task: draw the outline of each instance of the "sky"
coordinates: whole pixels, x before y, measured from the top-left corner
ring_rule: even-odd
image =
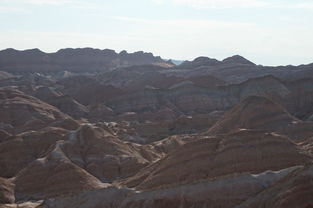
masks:
[[[107,48],[119,51],[125,50],[129,52],[140,51],[151,52],[166,59],[191,60],[199,56],[206,56],[220,60],[233,55],[241,55],[257,64],[268,65],[295,65],[313,63],[313,0],[0,0],[0,50],[7,48],[13,48],[21,50],[33,48],[38,48],[46,52],[54,52],[61,48],[77,48],[90,47],[103,49]]]

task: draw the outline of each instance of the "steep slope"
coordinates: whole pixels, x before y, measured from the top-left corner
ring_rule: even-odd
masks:
[[[88,105],[97,104],[102,103],[109,99],[113,98],[117,96],[125,94],[124,90],[114,87],[110,85],[99,83],[95,76],[85,76],[81,75],[79,76],[71,77],[59,80],[57,84],[64,86],[62,91],[64,95],[68,95],[72,97],[80,103],[87,106]],[[81,84],[84,83],[83,85]]]
[[[250,96],[234,107],[223,115],[216,124],[211,127],[206,133],[210,135],[221,134],[235,131],[239,129],[255,129],[266,130],[272,132],[277,132],[288,136],[292,139],[298,141],[309,138],[313,133],[313,122],[304,122],[296,118],[288,113],[285,108],[269,99],[264,97],[256,96]]]
[[[306,208],[313,207],[313,200],[312,196],[313,192],[313,164],[309,164],[304,167],[290,175],[286,178],[273,186],[266,189],[255,197],[250,199],[235,208],[248,208],[252,207],[259,208],[263,207],[272,208],[295,208],[293,207],[302,208]]]
[[[187,81],[191,81],[196,85],[206,87],[214,87],[226,83],[221,80],[209,75],[203,76],[199,76],[185,77],[172,75],[168,73],[168,69],[161,68],[157,68],[154,66],[133,66],[127,68],[114,70],[114,71],[102,74],[103,80],[105,84],[114,86],[125,89],[128,92],[133,92],[144,89],[146,87],[150,87],[160,89],[167,89],[176,84]]]
[[[69,207],[92,208],[102,207],[135,208],[168,208],[209,207],[216,208],[221,207],[226,208],[230,208],[256,195],[260,192],[276,183],[282,179],[286,178],[292,172],[301,169],[301,165],[278,171],[267,171],[257,175],[247,174],[243,174],[230,176],[213,180],[205,180],[183,185],[157,189],[149,191],[140,192],[136,192],[126,189],[117,189],[112,187],[105,189],[84,192],[73,196],[54,198],[46,200],[43,204],[48,208],[65,208]]]
[[[64,95],[61,93],[51,88],[47,87],[41,87],[37,89],[36,89],[33,95],[43,101],[49,104],[54,106],[63,112],[73,117],[74,118],[80,118],[84,117],[86,118],[88,114],[88,109],[83,105],[77,102],[76,100],[69,96]]]
[[[183,207],[189,208],[189,207],[232,208],[245,200],[250,198],[284,178],[291,172],[300,168],[296,166],[290,168],[277,171],[268,171],[257,174],[239,174],[211,180],[204,180],[187,184],[183,184],[171,187],[162,187],[158,189],[142,192],[127,198],[123,201],[121,207],[126,208],[134,208],[139,207],[148,208],[179,208]]]
[[[180,82],[174,83],[166,89],[150,88],[141,89],[134,92],[112,98],[105,102],[110,107],[119,113],[130,112],[154,111],[161,108],[168,107],[177,112],[178,111],[189,114],[194,112],[199,113],[206,113],[218,110],[225,110],[230,108],[237,104],[241,101],[250,96],[265,96],[280,102],[291,92],[289,90],[282,81],[272,76],[266,76],[258,78],[254,78],[239,84],[223,85],[223,82],[212,76],[199,76],[195,77],[183,78]]]
[[[15,176],[20,170],[24,168],[30,163],[40,157],[43,157],[51,151],[51,150],[58,140],[60,140],[69,132],[65,130],[60,128],[53,128],[45,128],[38,131],[32,131],[26,132],[10,137],[7,141],[0,143],[0,177],[10,178]]]
[[[290,125],[294,122],[298,122],[298,120],[289,114],[284,108],[270,100],[264,97],[250,96],[232,109],[224,114],[220,120],[212,127],[208,131],[209,134],[219,134],[234,131],[241,128],[250,129],[265,129],[272,130],[286,126]]]
[[[71,117],[61,112],[56,108],[33,97],[14,89],[6,88],[0,88],[0,121],[3,127],[2,128],[8,131],[12,131],[17,132],[29,129],[38,129],[48,125],[62,125],[62,122],[71,122]],[[71,126],[64,126],[67,128],[69,127],[74,128],[77,126],[73,120]]]
[[[111,181],[118,178],[123,178],[132,175],[137,172],[143,167],[148,165],[152,159],[154,159],[155,154],[146,150],[139,145],[133,145],[122,141],[108,132],[100,128],[86,125],[79,129],[70,133],[68,136],[68,140],[62,145],[62,149],[67,156],[72,162],[85,169],[89,172],[103,181]]]
[[[241,173],[245,172],[258,173],[268,170],[278,170],[296,165],[303,164],[311,160],[309,157],[302,154],[298,147],[287,138],[279,135],[267,133],[260,131],[242,130],[236,133],[215,137],[201,139],[194,142],[190,142],[178,148],[176,151],[172,152],[166,157],[144,169],[134,176],[123,182],[130,187],[136,187],[139,189],[148,189],[171,185],[175,184],[188,183],[203,179],[207,179],[224,176],[230,174]]]
[[[288,110],[290,112],[297,117],[303,120],[306,120],[310,118],[310,117],[313,113],[313,79],[308,77],[307,78],[289,82],[285,82],[285,84],[288,88],[290,92],[290,94],[286,97],[284,101],[284,105]],[[312,117],[312,122],[313,120],[313,115]]]
[[[106,184],[102,184],[99,180],[71,162],[64,154],[61,149],[62,141],[56,144],[54,151],[53,149],[46,157],[40,158],[31,163],[17,174],[14,180],[15,186],[15,192],[16,200],[27,200],[42,199],[62,195],[77,193],[86,190],[98,189],[107,186]]]
[[[272,99],[279,101],[284,98],[291,93],[290,92],[290,91],[283,81],[271,75],[267,75],[267,76],[258,77],[256,78],[252,78],[248,80],[238,84],[228,85],[222,88],[233,93],[229,95],[239,98],[240,101],[250,96],[261,96],[268,97]]]
[[[226,58],[222,61],[225,64],[236,64],[251,65],[255,65],[254,63],[239,55],[234,55],[234,56]]]

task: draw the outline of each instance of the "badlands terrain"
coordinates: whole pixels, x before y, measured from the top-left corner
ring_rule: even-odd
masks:
[[[131,53],[87,48],[77,49],[62,49],[55,53],[46,53],[36,49],[21,51],[10,49],[0,51],[0,208],[212,208],[313,208],[313,64],[296,66],[281,66],[273,67],[258,65],[238,55],[219,60],[202,56],[175,66],[171,60],[165,60],[150,53],[140,52]]]

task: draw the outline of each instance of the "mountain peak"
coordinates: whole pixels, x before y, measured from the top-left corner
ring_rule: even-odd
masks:
[[[186,61],[181,64],[180,67],[191,68],[195,68],[203,66],[214,66],[219,64],[221,62],[217,60],[212,58],[201,56],[199,57],[198,57],[192,61]]]
[[[255,65],[254,63],[243,57],[239,55],[235,55],[230,57],[229,57],[223,60],[224,63],[235,64],[242,64],[251,65]]]
[[[206,57],[204,56],[200,56],[193,60],[193,62],[198,63],[214,64],[218,63],[219,61],[213,58]]]

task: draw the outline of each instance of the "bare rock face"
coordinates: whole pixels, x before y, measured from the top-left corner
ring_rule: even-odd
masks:
[[[238,208],[245,208],[254,207],[258,208],[262,207],[275,208],[295,208],[293,207],[302,208],[308,208],[313,206],[313,200],[312,196],[313,192],[313,164],[309,164],[285,178],[277,183],[272,187],[267,189],[259,194],[255,197],[241,204]]]
[[[124,90],[122,90],[109,84],[105,84],[98,81],[97,76],[84,76],[76,76],[63,79],[58,81],[58,85],[59,84],[63,86],[63,91],[62,89],[63,94],[69,95],[80,103],[86,106],[91,105],[95,105],[106,101],[117,96],[124,94]]]
[[[193,134],[200,133],[205,131],[216,122],[223,112],[216,111],[209,114],[196,114],[192,116],[181,116],[175,119],[176,115],[172,117],[169,115],[172,118],[167,118],[160,115],[159,112],[153,113],[149,113],[139,114],[132,112],[128,112],[117,117],[122,121],[118,122],[102,122],[100,126],[106,129],[123,140],[142,144],[146,144],[166,138],[173,135],[189,134]],[[165,109],[162,113],[168,112],[168,114],[172,114],[173,112]],[[145,117],[149,115],[149,117]]]
[[[48,156],[35,160],[17,174],[14,180],[15,186],[15,195],[17,200],[33,200],[69,194],[78,193],[82,191],[102,188],[108,185],[106,185],[101,183],[98,179],[91,175],[83,169],[74,164],[65,156],[60,147],[63,143],[59,141],[56,145],[54,150],[50,152]]]
[[[10,131],[14,131],[16,132],[29,129],[38,129],[45,126],[57,121],[60,121],[71,118],[65,114],[61,112],[56,108],[33,97],[25,94],[20,91],[12,89],[5,89],[1,88],[0,91],[0,122],[12,127],[10,128],[8,127],[4,130]]]
[[[25,73],[27,74],[13,76],[13,77],[8,79],[0,80],[0,86],[3,87],[8,87],[12,86],[16,87],[23,92],[27,94],[31,94],[36,86],[45,86],[50,87],[54,86],[55,81],[49,77],[39,73]]]
[[[154,65],[146,65],[142,66],[135,66],[118,69],[100,74],[96,78],[97,82],[116,87],[125,90],[127,93],[132,92],[139,91],[145,88],[166,89],[170,88],[170,87],[185,81],[190,81],[199,86],[206,87],[212,87],[224,84],[226,83],[222,80],[210,75],[193,75],[185,77],[180,74],[172,73],[174,74],[169,73],[169,69],[163,67],[159,67]]]
[[[139,207],[146,208],[169,208],[210,207],[216,208],[221,207],[230,208],[244,204],[251,199],[258,198],[259,193],[264,193],[283,181],[294,180],[294,175],[303,169],[303,166],[296,166],[276,171],[268,171],[257,174],[251,174],[247,173],[227,176],[215,179],[198,181],[191,183],[168,187],[162,187],[157,189],[141,192],[137,192],[127,189],[119,189],[112,187],[108,188],[83,192],[77,195],[54,198],[45,200],[43,204],[44,208],[64,208],[69,207],[92,208],[102,207],[135,208]],[[299,204],[309,205],[311,200],[309,199]],[[274,206],[265,206],[269,208]]]
[[[20,134],[13,136],[7,141],[0,143],[0,177],[10,178],[15,176],[20,170],[24,168],[30,163],[38,158],[43,157],[51,151],[58,140],[60,140],[66,135],[68,131],[58,128],[51,128],[45,128],[39,131],[31,131]]]
[[[76,100],[69,96],[64,95],[61,93],[55,90],[48,87],[40,87],[40,88],[36,90],[33,94],[34,94],[34,96],[47,103],[53,106],[54,106],[63,112],[73,117],[74,118],[86,118],[88,113],[88,108],[83,105],[77,102]]]
[[[132,175],[150,163],[150,158],[141,153],[146,152],[140,145],[134,145],[126,143],[101,128],[86,125],[75,131],[70,133],[67,140],[62,147],[63,151],[72,162],[85,169],[89,172],[103,181],[112,181],[113,179],[122,178]]]
[[[171,136],[162,140],[158,141],[145,145],[145,148],[150,149],[159,154],[165,157],[166,156],[170,153],[173,152],[181,146],[189,142],[190,142],[194,141],[198,139],[197,136],[187,135],[174,135],[176,136]]]
[[[300,122],[299,120],[289,114],[283,107],[264,97],[252,96],[246,99],[242,102],[224,114],[216,124],[208,130],[208,134],[219,134],[234,131],[241,128],[250,129],[261,129],[272,130],[286,126],[294,124],[292,123]]]
[[[242,128],[245,129],[255,129],[264,130],[272,132],[277,132],[281,134],[289,136],[292,139],[296,141],[301,141],[308,138],[312,136],[313,122],[304,122],[296,118],[289,113],[285,108],[269,99],[264,97],[256,96],[250,96],[234,107],[223,115],[216,124],[211,127],[206,133],[212,135],[232,132]]]
[[[121,114],[127,112],[155,112],[163,108],[170,107],[173,111],[189,112],[196,111],[209,112],[215,109],[215,100],[211,98],[208,94],[211,93],[200,87],[196,86],[191,82],[183,82],[173,86],[169,89],[165,90],[161,90],[152,88],[148,88],[128,94],[119,96],[111,99],[106,102],[106,105],[112,108],[116,112]]]
[[[0,206],[1,208],[1,204],[10,204],[15,202],[14,189],[14,185],[11,181],[10,179],[1,178],[0,176]]]
[[[158,189],[142,192],[127,198],[123,201],[120,207],[126,208],[134,208],[138,207],[151,208],[170,208],[208,207],[217,208],[221,207],[226,208],[232,208],[250,198],[284,178],[293,171],[297,170],[301,168],[296,166],[278,171],[268,171],[257,174],[243,174],[223,177],[212,180],[204,180],[186,184],[182,184],[177,186],[167,187],[162,187]]]
[[[266,97],[280,101],[284,99],[290,92],[289,90],[282,81],[272,76],[268,76],[251,79],[242,83],[223,86],[217,86],[222,83],[217,81],[218,79],[211,76],[207,76],[202,79],[199,77],[193,77],[187,78],[181,82],[178,82],[165,89],[151,88],[146,88],[112,98],[105,102],[109,106],[118,113],[133,112],[140,113],[148,111],[156,111],[163,108],[169,108],[177,113],[179,112],[188,114],[199,113],[207,113],[218,110],[225,110],[230,108],[239,103],[250,96],[261,96]]]
[[[80,118],[84,118],[88,117],[88,108],[83,105],[79,103],[75,100],[69,96],[60,96],[51,101],[51,105],[55,106],[63,112],[73,117],[78,119]]]
[[[246,172],[257,173],[268,170],[277,170],[290,167],[299,164],[304,164],[311,159],[307,156],[302,154],[298,147],[287,138],[279,135],[255,131],[243,130],[232,134],[224,135],[216,137],[203,139],[185,144],[164,158],[144,169],[135,175],[126,180],[124,184],[131,187],[136,187],[142,189],[147,189],[171,185],[224,176],[229,174]]]
[[[250,96],[260,96],[267,97],[278,102],[279,102],[283,99],[288,95],[290,94],[290,89],[285,84],[283,81],[271,75],[261,77],[253,78],[241,83],[226,86],[227,90],[232,96],[239,97],[239,101],[241,101],[245,99]]]

